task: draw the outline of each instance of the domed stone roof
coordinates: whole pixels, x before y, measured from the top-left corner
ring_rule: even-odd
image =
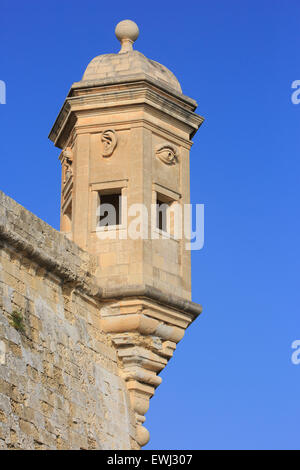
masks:
[[[98,56],[93,59],[88,66],[83,76],[82,80],[103,80],[108,79],[110,83],[114,81],[118,82],[122,79],[129,78],[130,76],[143,75],[148,78],[160,81],[165,85],[180,93],[182,92],[179,82],[173,73],[164,66],[157,62],[147,58],[141,53],[137,51],[130,51],[125,53],[115,54],[107,54]]]
[[[182,93],[181,87],[176,77],[169,69],[157,62],[149,59],[142,54],[132,48],[133,42],[137,39],[139,32],[137,25],[128,19],[119,23],[116,28],[116,35],[121,42],[122,48],[118,54],[106,54],[95,57],[89,64],[83,76],[82,81],[98,81],[111,83],[124,81],[137,77],[147,79],[160,85],[171,89],[178,93]]]

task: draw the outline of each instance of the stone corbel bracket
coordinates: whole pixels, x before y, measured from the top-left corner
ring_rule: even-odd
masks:
[[[120,374],[126,382],[129,393],[132,408],[135,414],[136,440],[140,447],[146,445],[149,440],[149,431],[142,425],[145,421],[145,414],[149,407],[149,400],[154,394],[156,388],[163,381],[158,375],[164,368],[172,356],[177,344],[182,338],[186,329],[193,319],[189,313],[166,307],[151,300],[138,298],[134,299],[131,298],[110,303],[101,309],[101,325],[103,330],[110,335],[112,342],[116,348],[119,361]]]

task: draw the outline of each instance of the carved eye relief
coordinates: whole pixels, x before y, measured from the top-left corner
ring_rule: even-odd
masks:
[[[117,138],[116,134],[114,130],[109,129],[104,131],[103,132],[101,136],[102,150],[102,155],[103,157],[107,157],[111,156],[115,149],[117,144]]]
[[[73,152],[71,148],[70,147],[66,147],[62,152],[60,158],[60,159],[63,165],[64,164],[72,165],[73,161]]]
[[[178,161],[178,152],[176,148],[170,145],[165,145],[158,147],[156,150],[156,156],[164,163],[170,165],[176,164]]]

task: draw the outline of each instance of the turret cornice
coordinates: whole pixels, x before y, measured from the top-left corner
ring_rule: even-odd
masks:
[[[50,133],[49,137],[58,148],[64,148],[71,129],[75,124],[79,116],[84,114],[89,115],[96,113],[106,113],[108,104],[111,112],[120,112],[124,109],[141,106],[151,108],[163,114],[167,115],[168,119],[172,118],[189,130],[190,137],[192,137],[199,128],[205,119],[194,112],[197,106],[195,101],[183,95],[175,95],[164,90],[163,94],[158,86],[145,80],[132,81],[119,87],[115,85],[107,86],[96,86],[95,83],[88,87],[76,87],[72,88],[62,107]]]

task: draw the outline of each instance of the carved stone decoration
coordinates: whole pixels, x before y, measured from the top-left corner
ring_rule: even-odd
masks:
[[[117,145],[117,137],[115,131],[111,129],[104,130],[101,136],[102,150],[102,156],[104,157],[108,157],[112,155]]]
[[[66,183],[73,174],[72,166],[73,160],[73,153],[71,148],[70,147],[66,147],[63,151],[62,154],[62,158],[61,160],[64,167],[64,183]]]
[[[158,158],[164,163],[168,165],[173,165],[177,163],[178,161],[178,151],[176,147],[170,144],[164,144],[157,147],[155,153],[157,157]]]
[[[146,445],[149,439],[149,431],[144,427],[145,415],[149,407],[149,400],[154,394],[156,388],[161,384],[162,380],[158,375],[164,368],[172,356],[177,344],[182,338],[186,329],[192,320],[190,315],[182,311],[169,308],[145,299],[129,299],[113,303],[101,309],[101,328],[110,335],[112,342],[116,348],[119,361],[120,361],[119,372],[125,381],[128,389],[131,405],[135,418],[135,438],[139,447]]]

